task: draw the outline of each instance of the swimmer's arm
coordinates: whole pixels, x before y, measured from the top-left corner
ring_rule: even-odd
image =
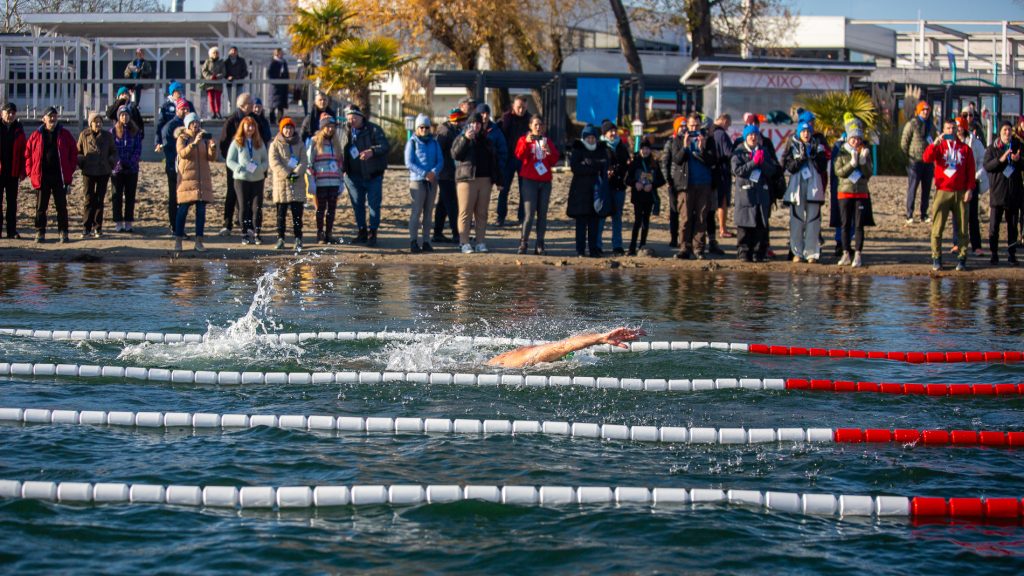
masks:
[[[638,338],[646,334],[643,330],[634,330],[626,328],[619,328],[603,334],[591,333],[574,336],[555,342],[521,348],[504,353],[491,359],[487,364],[492,366],[519,367],[531,365],[543,362],[552,362],[560,359],[570,353],[592,346],[600,344],[610,344],[621,348],[628,349],[628,345],[624,343]]]

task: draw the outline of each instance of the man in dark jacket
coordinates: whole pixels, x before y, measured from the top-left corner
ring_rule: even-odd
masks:
[[[509,147],[504,135],[500,128],[492,119],[490,106],[484,103],[476,105],[476,113],[480,113],[483,119],[484,132],[490,141],[498,159],[498,173],[493,176],[492,181],[492,185],[499,185],[504,181],[505,171],[508,167]]]
[[[265,114],[265,109],[262,100],[258,97],[253,99],[252,110],[252,114],[257,123],[259,133],[263,142],[268,146],[272,139],[272,135],[271,126]]]
[[[230,47],[228,51],[228,55],[225,61],[225,78],[228,84],[229,93],[233,93],[237,91],[246,92],[245,83],[240,81],[245,79],[249,76],[246,60],[238,55],[237,47]]]
[[[706,226],[712,206],[712,168],[718,163],[714,147],[710,145],[710,140],[700,126],[700,115],[694,112],[686,118],[686,131],[682,137],[673,139],[671,170],[673,183],[680,191],[677,197],[678,209],[681,220],[681,236],[680,249],[676,257],[682,259],[688,259],[695,256],[699,259],[704,259],[707,239]]]
[[[514,99],[510,110],[505,112],[500,119],[499,126],[505,138],[508,150],[513,150],[521,137],[529,132],[529,126],[531,115],[527,108],[527,97],[523,95],[517,95]],[[521,164],[514,154],[508,153],[508,163],[505,167],[498,198],[497,213],[497,226],[503,226],[508,213],[508,200],[512,184],[519,172]],[[518,202],[517,219],[521,223],[524,218],[522,201]]]
[[[242,120],[246,117],[252,117],[252,100],[250,94],[243,92],[236,97],[236,110],[226,121],[222,129],[219,145],[222,158],[226,159],[228,150]],[[233,229],[234,224],[241,226],[240,220],[235,220],[235,211],[237,199],[233,183],[233,176],[231,170],[226,170],[226,180],[227,184],[225,200],[223,228],[219,232],[219,236],[229,236]],[[241,209],[237,217],[241,219]]]
[[[44,242],[49,202],[52,196],[57,211],[59,238],[60,243],[68,242],[68,221],[67,198],[78,162],[77,144],[70,132],[59,123],[59,113],[55,107],[50,107],[44,113],[42,126],[31,135],[26,144],[25,159],[26,171],[37,194],[35,225],[37,232],[35,242],[40,243]]]
[[[484,115],[478,112],[469,119],[464,131],[456,138],[452,146],[452,156],[455,163],[455,174],[459,199],[459,225],[462,253],[489,252],[486,245],[487,215],[491,191],[496,177],[500,172],[499,161],[491,138],[487,135]],[[470,242],[470,223],[472,219],[475,226],[475,248]]]
[[[127,79],[150,79],[154,78],[153,68],[151,63],[145,59],[145,55],[142,49],[135,50],[135,58],[125,67],[124,76]],[[133,86],[133,96],[132,100],[136,105],[140,100],[142,91],[146,86],[137,84]]]
[[[184,88],[182,84],[178,82],[172,82],[168,88],[168,97],[161,105],[159,111],[155,139],[155,151],[159,152],[163,150],[163,146],[164,142],[163,138],[165,125],[177,116],[177,104],[184,96]],[[194,112],[191,103],[188,103],[189,108],[189,112]]]
[[[387,158],[390,146],[382,128],[367,119],[358,106],[351,105],[345,109],[346,124],[341,131],[341,146],[344,155],[343,168],[345,185],[353,208],[358,229],[356,243],[365,243],[371,247],[377,245],[377,231],[380,225],[383,177],[387,167]],[[367,228],[366,210],[369,206],[369,228]]]
[[[183,118],[193,111],[192,106],[185,98],[180,98],[177,103],[174,117],[164,124],[162,138],[163,144],[161,149],[164,155],[165,165],[165,172],[168,188],[168,195],[167,199],[170,233],[174,235],[175,222],[177,213],[177,172],[176,168],[177,152],[177,140],[175,136],[176,129],[184,127]]]
[[[451,155],[452,144],[460,133],[466,116],[458,107],[449,111],[448,121],[444,122],[437,130],[436,139],[441,147],[444,163],[442,170],[438,177],[439,198],[435,208],[433,242],[438,243],[454,242],[459,245],[458,218],[458,203],[456,191],[455,170],[455,165]],[[452,233],[452,239],[444,237],[445,219],[449,220]]]
[[[726,227],[728,209],[731,203],[731,191],[732,183],[731,160],[733,148],[733,143],[728,133],[731,123],[731,118],[729,114],[723,114],[715,120],[711,134],[711,139],[718,161],[713,170],[713,176],[715,196],[713,208],[714,221],[708,222],[709,244],[709,251],[713,254],[725,254],[718,245],[716,237],[727,238],[733,238],[733,234],[729,233]]]
[[[0,232],[3,228],[4,215],[6,218],[6,225],[7,237],[10,239],[21,238],[17,232],[17,198],[19,183],[26,177],[25,160],[26,136],[23,128],[17,118],[17,106],[13,103],[8,101],[0,110],[0,208],[6,200],[6,211],[0,210]]]
[[[284,118],[285,111],[288,107],[289,88],[288,84],[281,83],[271,85],[270,110],[270,122],[275,124]],[[268,80],[286,80],[290,79],[288,64],[284,57],[284,51],[280,48],[276,48],[273,53],[272,61],[268,66],[266,76]]]
[[[336,111],[331,107],[329,97],[321,92],[317,92],[314,99],[314,106],[310,113],[304,120],[300,132],[300,136],[304,145],[308,145],[309,139],[319,131],[320,123],[320,116],[325,113],[333,117],[337,116]]]

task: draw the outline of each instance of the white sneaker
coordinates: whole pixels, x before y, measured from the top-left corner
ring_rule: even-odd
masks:
[[[907,218],[905,222],[905,225],[908,226],[912,225],[915,223],[914,218]]]
[[[175,240],[174,250],[177,252],[181,252],[183,249],[183,239],[179,237],[178,236]]]
[[[798,256],[794,255],[792,258],[792,262],[796,263],[800,263],[802,260],[800,256]]]
[[[845,266],[850,265],[851,261],[850,258],[849,253],[844,251],[842,256],[838,263],[839,266]]]
[[[487,253],[488,251],[487,247],[486,247],[485,243],[478,243],[475,248],[476,252],[483,253]]]
[[[120,222],[115,222],[115,232],[122,232],[124,229],[123,224]]]
[[[473,253],[473,248],[470,244],[466,243],[468,244],[462,244],[461,247],[461,252],[464,254],[468,254]]]
[[[852,263],[852,267],[854,267],[858,268],[863,266],[861,254],[860,250],[854,253],[856,254],[855,255]]]
[[[206,250],[205,246],[204,246],[201,238],[197,237],[195,241],[195,243],[194,248],[196,252],[205,252]]]
[[[224,236],[228,236],[231,234],[231,230],[230,230],[225,227],[218,232],[218,235],[224,237]]]

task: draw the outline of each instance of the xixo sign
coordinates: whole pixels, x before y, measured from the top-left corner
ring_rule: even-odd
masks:
[[[845,91],[848,86],[847,76],[817,73],[767,72],[723,72],[721,76],[722,86],[728,88],[742,88],[788,90]]]

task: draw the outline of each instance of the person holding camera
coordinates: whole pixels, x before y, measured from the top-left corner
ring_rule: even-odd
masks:
[[[462,254],[489,252],[486,244],[487,218],[492,185],[501,174],[498,155],[488,133],[484,115],[477,111],[470,119],[463,133],[458,136],[452,146],[452,157],[455,162],[455,172],[459,210],[459,234]],[[471,220],[475,226],[475,248],[470,242],[470,226]]]
[[[941,237],[950,213],[953,212],[953,225],[959,232],[959,238],[968,239],[968,233],[965,206],[972,198],[972,189],[976,187],[974,158],[972,150],[957,138],[956,132],[957,126],[955,120],[949,119],[943,123],[943,133],[941,137],[926,148],[923,153],[923,161],[933,165],[937,191],[933,202],[931,236],[932,269],[936,271],[941,270]],[[965,271],[969,242],[959,243],[957,271]]]
[[[52,196],[57,211],[59,238],[60,243],[68,243],[68,220],[67,197],[70,191],[73,175],[78,165],[77,143],[70,131],[60,124],[58,110],[51,106],[45,112],[42,118],[42,124],[27,140],[25,153],[26,169],[33,188],[37,194],[35,225],[37,231],[35,241],[39,243],[45,242],[45,233],[49,201]]]
[[[680,249],[675,258],[682,259],[704,259],[707,241],[707,225],[712,207],[712,169],[717,161],[716,152],[705,132],[701,127],[701,116],[694,111],[686,118],[686,131],[682,139],[672,139],[671,156],[672,180],[680,192],[677,197],[678,210],[681,220],[681,230]]]
[[[840,236],[843,247],[843,253],[838,265],[850,265],[861,268],[865,226],[875,226],[868,184],[872,171],[872,162],[871,153],[864,140],[864,130],[859,118],[847,118],[845,126],[846,139],[836,156],[834,163],[834,172],[838,180],[837,197],[841,220]],[[854,242],[854,249],[851,251],[851,235]]]
[[[304,204],[306,196],[306,183],[307,157],[293,119],[286,116],[280,120],[278,133],[269,147],[269,163],[272,181],[272,199],[276,206],[278,239],[274,249],[281,250],[285,249],[285,231],[286,215],[290,211],[292,218],[295,251],[300,252],[303,247],[303,238],[302,223]]]
[[[625,183],[631,190],[631,201],[634,207],[635,221],[633,226],[630,246],[627,255],[632,256],[637,255],[637,248],[638,232],[640,237],[639,248],[643,249],[646,244],[648,234],[650,217],[659,188],[666,183],[658,162],[653,155],[650,141],[645,139],[641,141],[639,153],[635,155],[628,168]]]
[[[529,132],[521,136],[517,141],[514,154],[519,166],[519,185],[521,205],[523,209],[521,237],[518,254],[527,254],[528,244],[535,218],[536,218],[537,235],[534,253],[542,256],[545,252],[544,242],[547,224],[547,215],[552,187],[552,168],[558,163],[560,156],[557,148],[546,135],[544,119],[536,114],[529,119]]]
[[[604,143],[599,140],[599,132],[597,127],[587,124],[584,128],[579,139],[573,143],[570,158],[570,166],[572,175],[566,209],[566,215],[575,220],[575,242],[577,257],[584,257],[589,249],[590,258],[602,257],[603,253],[598,244],[598,233],[600,218],[606,215],[609,207],[605,205],[598,207],[596,200],[600,186],[607,187],[607,176],[610,172],[611,152]]]
[[[202,129],[198,115],[193,112],[185,116],[183,127],[176,130],[175,135],[178,158],[177,171],[177,213],[175,229],[175,251],[181,251],[185,232],[185,223],[190,206],[195,205],[196,209],[195,234],[195,249],[198,253],[206,250],[203,244],[206,204],[214,199],[210,162],[217,158],[217,145],[210,134]]]

